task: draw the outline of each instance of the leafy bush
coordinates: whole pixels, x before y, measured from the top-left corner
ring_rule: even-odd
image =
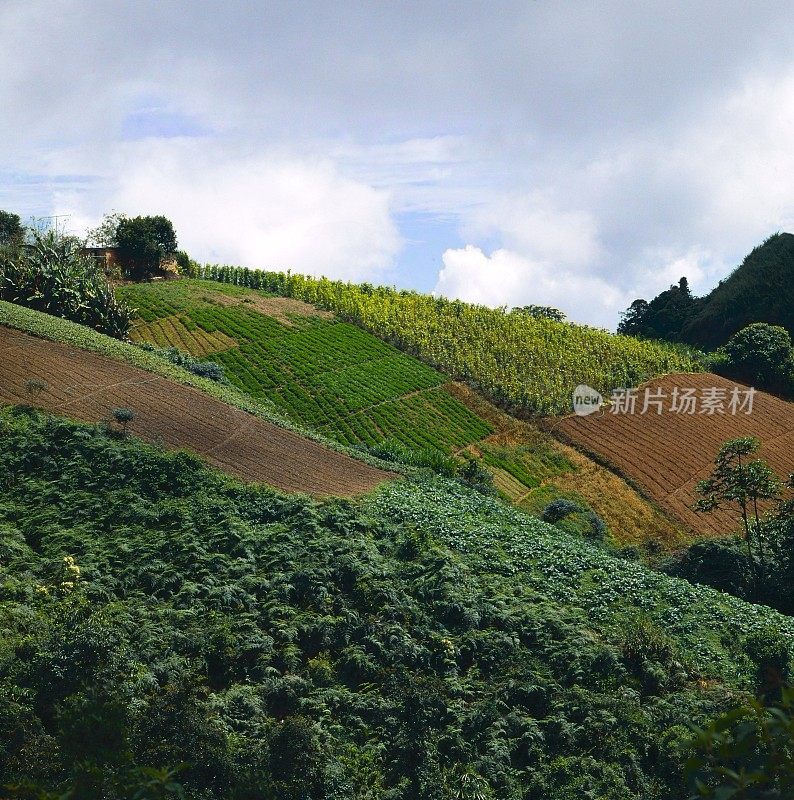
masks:
[[[794,393],[794,350],[790,334],[785,328],[764,323],[754,323],[735,333],[725,345],[716,352],[711,361],[714,371],[720,374],[757,387],[780,393],[789,394]]]
[[[151,277],[165,259],[173,256],[177,249],[177,239],[171,222],[164,215],[156,216],[140,216],[132,218],[122,217],[118,219],[115,237],[120,251],[120,255],[128,277],[134,280],[144,280]]]
[[[81,244],[75,239],[50,232],[42,233],[34,230],[32,244],[0,254],[0,299],[73,321],[119,339],[126,339],[131,323],[131,311],[115,298],[113,291],[92,258],[81,255]]]
[[[471,458],[457,469],[457,476],[462,482],[483,494],[490,495],[497,494],[493,484],[493,474],[483,466],[479,459]]]
[[[578,517],[582,523],[581,531],[594,540],[603,540],[608,536],[608,530],[606,524],[600,516],[591,510],[586,509],[579,504],[566,498],[558,498],[548,503],[541,514],[543,521],[552,524],[556,524],[572,517]],[[581,529],[574,526],[571,530]]]
[[[734,537],[727,537],[718,539],[710,539],[696,542],[686,549],[668,559],[659,567],[667,574],[682,578],[694,583],[703,584],[744,599],[752,598],[754,591],[754,578],[758,565],[749,563],[746,545],[742,539]]]
[[[138,345],[144,350],[158,354],[173,364],[183,368],[198,376],[220,383],[225,383],[226,379],[223,366],[216,362],[196,359],[174,347],[164,348],[159,348],[147,343]]]
[[[552,524],[562,520],[572,514],[583,513],[584,509],[578,504],[570,500],[563,498],[559,498],[550,502],[543,510],[541,517],[544,521]]]
[[[780,687],[790,680],[791,674],[791,654],[786,640],[778,629],[773,627],[766,627],[754,632],[744,639],[743,648],[757,668],[757,688],[763,696],[775,697],[779,696]]]

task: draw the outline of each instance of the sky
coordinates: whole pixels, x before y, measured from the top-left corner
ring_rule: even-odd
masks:
[[[638,296],[648,299],[685,275],[696,293],[706,293],[771,233],[794,228],[794,1],[716,0],[458,2],[222,2],[158,0],[0,0],[0,207],[26,218],[59,215],[59,226],[79,235],[108,213],[165,214],[173,221],[181,247],[199,260],[389,284],[495,306],[553,305],[578,322],[614,329],[622,311]]]

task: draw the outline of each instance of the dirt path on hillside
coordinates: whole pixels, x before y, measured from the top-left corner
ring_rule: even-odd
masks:
[[[0,325],[0,404],[29,403],[55,413],[91,423],[109,418],[113,408],[128,407],[136,413],[129,432],[149,442],[159,442],[170,449],[183,449],[193,452],[212,465],[246,482],[264,482],[285,491],[309,493],[316,496],[347,496],[365,493],[395,475],[375,468],[228,405],[196,389],[175,382],[95,353],[37,338]],[[33,398],[27,390],[25,382],[31,379],[45,380],[48,387]]]

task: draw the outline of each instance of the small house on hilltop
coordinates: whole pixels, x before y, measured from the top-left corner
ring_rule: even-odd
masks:
[[[98,266],[103,270],[104,274],[109,276],[120,271],[120,259],[119,252],[120,248],[111,246],[103,246],[101,247],[84,247],[81,252],[84,255],[92,258],[96,261]]]

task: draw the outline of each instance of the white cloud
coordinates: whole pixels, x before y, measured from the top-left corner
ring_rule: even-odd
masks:
[[[537,261],[507,249],[498,249],[488,255],[478,247],[468,244],[465,248],[447,249],[443,255],[443,267],[440,271],[434,294],[492,306],[548,305],[562,309],[573,319],[603,326],[613,326],[615,309],[627,306],[627,295],[600,278],[555,267],[547,262]]]
[[[706,291],[767,234],[794,227],[794,68],[790,39],[794,5],[725,0],[716,16],[712,4],[607,0],[594,9],[575,2],[501,4],[498,15],[482,4],[413,3],[409,14],[401,4],[258,4],[237,0],[219,6],[136,0],[0,0],[0,197],[3,206],[27,215],[68,210],[87,223],[108,210],[172,215],[185,248],[202,257],[375,279],[394,260],[404,274],[386,278],[432,285],[441,252],[449,290],[488,300],[494,288],[477,271],[532,277],[513,284],[522,302],[555,302],[573,318],[615,326],[618,311],[636,296],[651,296],[685,273],[697,291]],[[409,240],[420,216],[424,246],[400,248],[394,217]],[[194,142],[126,141],[156,133],[172,136],[194,131]],[[464,269],[450,253],[467,253],[470,287],[452,278]],[[162,111],[155,121],[143,113],[153,105]],[[494,302],[513,302],[502,289]],[[438,235],[425,235],[435,219]]]
[[[72,214],[71,226],[74,231],[94,223],[108,209],[119,209],[130,215],[161,213],[172,219],[182,247],[199,260],[281,269],[352,280],[374,279],[390,266],[401,242],[389,212],[389,194],[343,176],[329,160],[307,160],[277,151],[248,155],[195,140],[172,139],[135,142],[110,150],[104,168],[107,187],[98,193],[68,191],[55,194],[56,213]],[[77,167],[81,155],[71,154],[69,166]]]

